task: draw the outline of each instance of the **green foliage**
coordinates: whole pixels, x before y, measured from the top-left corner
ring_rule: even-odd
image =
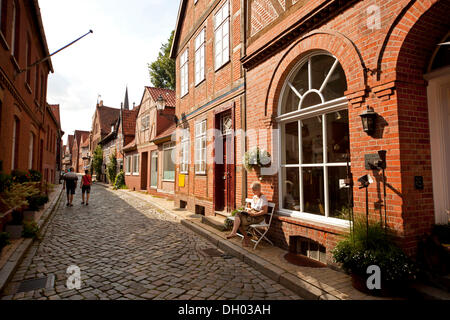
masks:
[[[35,195],[28,197],[27,200],[29,204],[29,208],[28,209],[32,211],[38,211],[40,206],[42,206],[48,202],[49,200],[48,196],[40,194],[35,194]]]
[[[171,35],[166,43],[162,44],[157,60],[148,65],[150,75],[150,79],[153,85],[158,88],[175,89],[176,80],[175,75],[175,61],[170,58],[170,53],[172,45],[174,35],[174,31],[172,31]]]
[[[117,170],[117,160],[115,152],[110,155],[110,160],[108,164],[107,165],[107,173],[110,184],[114,184],[115,180],[116,180]]]
[[[265,167],[270,166],[271,160],[271,156],[269,152],[258,147],[255,147],[250,150],[244,154],[243,161],[244,166],[246,169],[248,171],[255,168],[260,167]]]
[[[11,209],[14,208],[24,208],[29,206],[27,199],[40,194],[39,183],[26,182],[28,183],[14,183],[9,189],[4,191],[0,196],[0,201],[5,205]]]
[[[39,228],[36,222],[32,221],[34,222],[28,222],[24,223],[24,227],[23,229],[22,236],[25,238],[32,238],[34,239],[39,237]]]
[[[31,176],[29,172],[25,171],[17,170],[13,170],[11,174],[13,183],[21,183],[30,182],[31,180]]]
[[[32,182],[40,182],[42,178],[42,176],[41,172],[34,170],[29,170],[30,180]]]
[[[4,232],[0,232],[0,253],[4,247],[9,244],[10,244],[9,238],[10,238],[9,234]]]
[[[413,279],[416,273],[416,268],[402,250],[396,246],[391,237],[385,233],[383,228],[380,223],[373,223],[369,225],[369,231],[367,235],[366,222],[357,219],[354,226],[354,233],[349,235],[339,242],[333,251],[335,261],[342,264],[343,269],[347,272],[362,276],[366,276],[367,268],[372,265],[380,266],[382,279],[385,281],[403,281]]]
[[[94,153],[92,162],[92,166],[93,170],[97,176],[97,180],[98,179],[102,172],[103,158],[103,151],[100,145],[98,145],[94,151]]]
[[[114,184],[114,189],[124,189],[122,188],[126,187],[125,182],[125,175],[123,171],[120,171],[118,175],[116,177]]]
[[[0,193],[5,191],[5,190],[9,189],[12,184],[12,176],[10,175],[1,173],[0,176]]]

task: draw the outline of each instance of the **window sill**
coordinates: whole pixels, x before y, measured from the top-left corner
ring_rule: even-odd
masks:
[[[180,174],[185,175],[189,175],[189,173],[187,172],[180,172]]]
[[[189,93],[189,91],[184,94],[185,95],[180,95],[180,99],[182,99],[188,95]]]
[[[20,67],[16,59],[12,54],[10,57],[10,58],[17,72],[20,72]]]
[[[137,173],[133,173],[132,175],[135,176],[139,176],[141,174]]]
[[[325,225],[329,227],[337,227],[346,229],[350,227],[350,223],[348,220],[344,220],[335,218],[326,217],[308,213],[297,212],[284,209],[281,209],[276,212],[282,217],[289,217],[303,221],[307,223],[319,223]]]
[[[173,183],[176,181],[174,180],[169,180],[163,179],[162,182],[168,182]]]
[[[204,77],[203,80],[202,80],[196,84],[195,85],[196,88],[206,82],[206,80]]]
[[[131,173],[127,173],[124,175],[128,176],[131,176]]]
[[[0,32],[0,41],[5,50],[10,51],[10,48],[2,32]]]
[[[226,66],[231,62],[230,58],[228,61],[222,64],[222,65],[215,69],[215,72],[217,72],[224,68]]]
[[[206,172],[196,172],[195,175],[198,176],[206,176]]]
[[[25,83],[25,87],[30,94],[32,94],[32,90],[30,86],[26,81]]]

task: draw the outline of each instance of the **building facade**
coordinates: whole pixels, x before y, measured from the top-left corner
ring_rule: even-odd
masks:
[[[252,182],[261,180],[264,194],[277,205],[270,236],[278,245],[287,249],[308,246],[307,255],[323,262],[331,262],[331,252],[340,235],[347,232],[349,213],[352,208],[357,216],[365,215],[367,201],[371,220],[383,220],[386,214],[388,226],[395,232],[400,243],[407,253],[414,254],[418,240],[436,223],[448,223],[450,206],[450,163],[448,91],[449,85],[449,22],[444,13],[450,10],[450,1],[340,1],[327,0],[307,1],[252,0],[248,1],[230,1],[230,23],[242,13],[241,27],[229,28],[241,36],[243,45],[238,49],[234,43],[229,46],[229,55],[241,54],[240,61],[246,81],[242,109],[242,124],[246,137],[240,141],[243,152],[257,147],[268,151],[271,160],[268,166],[257,170],[250,170],[242,175],[242,197],[251,196],[249,189]],[[181,1],[177,32],[172,52],[177,61],[177,114],[187,119],[196,114],[205,114],[211,104],[196,103],[199,92],[194,80],[196,57],[194,39],[205,22],[206,26],[206,61],[213,59],[222,45],[219,39],[208,36],[208,20],[210,16],[216,17],[214,28],[223,18],[220,7],[226,1]],[[189,209],[193,210],[192,199],[212,197],[221,177],[211,164],[205,171],[210,174],[208,185],[201,185],[195,172],[195,157],[190,158],[188,185],[194,191],[184,192],[182,187],[177,189],[177,200],[186,201]],[[369,107],[376,114],[374,132],[364,132],[361,117]],[[370,160],[383,155],[383,149],[386,155],[385,179],[381,168],[370,167]],[[369,174],[371,183],[368,188],[368,199],[358,180]],[[218,84],[212,76],[205,82],[212,87]],[[214,67],[205,67],[213,75],[218,74]],[[181,92],[183,81],[188,83],[188,90]],[[187,81],[182,68],[187,63]],[[241,198],[237,195],[235,205],[242,204]],[[348,177],[353,183],[353,188],[346,185]]]
[[[44,162],[46,158],[44,151],[49,133],[46,129],[45,122],[51,115],[47,109],[46,99],[48,74],[53,71],[51,60],[34,64],[49,55],[48,49],[39,8],[38,1],[19,0],[21,1],[1,1],[0,46],[0,172],[9,173],[13,170],[25,170],[32,169],[44,172]],[[55,162],[52,169],[55,170]]]
[[[245,200],[243,167],[240,160],[244,145],[238,135],[245,126],[243,121],[246,111],[244,107],[245,91],[244,72],[240,60],[244,55],[244,11],[241,5],[243,1],[231,0],[212,1],[202,0],[181,1],[171,55],[176,61],[176,97],[177,101],[176,114],[180,121],[178,126],[177,145],[176,205],[209,216],[219,213],[226,216],[236,207],[236,203],[241,203]]]
[[[125,178],[128,188],[135,190],[140,190],[145,191],[151,194],[157,194],[171,198],[174,196],[175,184],[175,139],[172,139],[176,128],[174,120],[175,108],[175,92],[171,90],[149,87],[145,87],[143,95],[135,123],[135,131],[134,140],[127,144],[124,150],[124,160]],[[159,97],[163,97],[166,102],[166,107],[164,111],[157,111],[156,102]]]

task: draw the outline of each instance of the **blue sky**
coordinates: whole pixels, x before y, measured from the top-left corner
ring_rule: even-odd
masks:
[[[51,53],[57,50],[92,29],[94,33],[54,56],[52,60],[55,72],[49,76],[48,91],[48,103],[61,105],[62,128],[66,133],[63,143],[66,143],[67,134],[72,134],[75,129],[90,130],[96,103],[99,93],[105,105],[118,108],[123,100],[126,86],[128,85],[130,105],[140,102],[144,86],[151,85],[147,69],[147,63],[152,62],[157,57],[161,44],[167,40],[171,32],[175,27],[179,4],[179,0],[78,0],[74,1],[64,0],[39,0],[48,45]]]

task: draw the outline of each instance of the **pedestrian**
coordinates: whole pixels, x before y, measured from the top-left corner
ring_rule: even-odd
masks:
[[[252,189],[254,196],[250,205],[250,208],[247,207],[245,211],[241,211],[237,213],[234,221],[233,229],[229,235],[225,238],[230,239],[237,236],[238,229],[242,234],[244,238],[243,241],[243,246],[248,248],[250,239],[248,236],[247,231],[250,225],[254,224],[258,224],[265,220],[265,216],[267,215],[268,211],[268,201],[266,196],[262,194],[262,188],[260,182],[256,182],[252,184]]]
[[[92,178],[88,170],[85,170],[85,174],[82,178],[81,180],[80,187],[82,190],[82,200],[81,204],[84,205],[85,203],[88,207],[90,194],[92,183]],[[85,193],[86,195],[86,203],[85,200]]]
[[[74,174],[74,170],[72,167],[68,170],[70,171],[64,175],[64,179],[63,190],[67,188],[67,204],[65,205],[72,207],[73,198],[75,194],[76,187],[78,179],[78,177],[75,172]]]

